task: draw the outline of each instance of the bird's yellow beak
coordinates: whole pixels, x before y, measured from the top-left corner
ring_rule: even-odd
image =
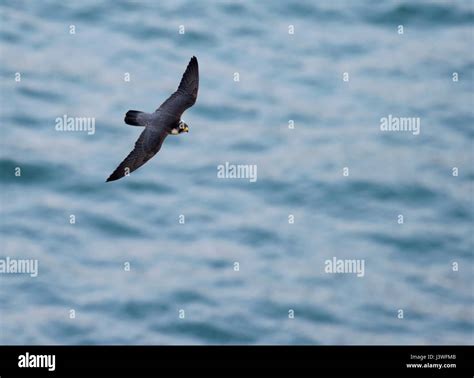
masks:
[[[187,126],[185,126],[184,130],[185,132],[189,132],[189,127]]]

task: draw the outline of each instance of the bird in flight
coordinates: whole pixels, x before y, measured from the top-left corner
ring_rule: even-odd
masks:
[[[190,61],[184,73],[178,88],[154,113],[148,113],[134,110],[130,110],[126,113],[124,121],[129,125],[146,127],[145,128],[136,142],[133,150],[108,178],[106,182],[117,180],[128,175],[143,165],[155,155],[160,150],[164,140],[169,134],[176,135],[189,131],[189,127],[181,118],[184,111],[194,105],[197,98],[199,83],[199,74],[197,57],[193,56]]]

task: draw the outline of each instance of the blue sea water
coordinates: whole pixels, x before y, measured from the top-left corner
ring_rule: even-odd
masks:
[[[38,277],[21,274],[0,274],[0,344],[472,344],[474,340],[473,255],[473,135],[474,7],[472,1],[138,1],[0,1],[1,151],[0,258],[38,260]],[[200,61],[200,86],[197,104],[183,115],[191,132],[167,139],[160,153],[129,177],[112,183],[103,182],[130,151],[141,130],[122,122],[128,109],[154,110],[174,91],[189,60],[194,54]],[[258,181],[217,178],[217,167],[224,163],[257,165]],[[381,118],[389,116],[420,117],[420,133],[380,131]],[[95,117],[95,133],[55,131],[56,117]],[[325,273],[326,260],[355,259],[365,262],[365,275]]]

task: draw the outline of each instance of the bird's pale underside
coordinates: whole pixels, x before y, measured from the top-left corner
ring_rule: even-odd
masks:
[[[154,156],[160,149],[167,135],[172,134],[178,134],[188,131],[188,126],[180,119],[185,110],[194,105],[197,97],[199,84],[199,74],[197,58],[193,56],[190,61],[184,73],[178,88],[154,113],[149,113],[133,110],[127,111],[124,121],[129,125],[145,127],[135,144],[134,149],[130,153],[108,178],[106,182],[118,180],[139,168]]]

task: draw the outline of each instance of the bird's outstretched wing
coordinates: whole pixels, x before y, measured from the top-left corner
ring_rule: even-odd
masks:
[[[193,55],[184,73],[178,88],[156,111],[160,111],[173,116],[178,120],[182,117],[181,116],[185,110],[194,105],[196,101],[199,87],[199,71],[197,58]]]
[[[162,130],[151,127],[146,127],[136,142],[133,150],[113,172],[106,181],[108,182],[117,180],[134,171],[140,167],[153,157],[160,149],[164,140],[169,133],[163,128]]]

